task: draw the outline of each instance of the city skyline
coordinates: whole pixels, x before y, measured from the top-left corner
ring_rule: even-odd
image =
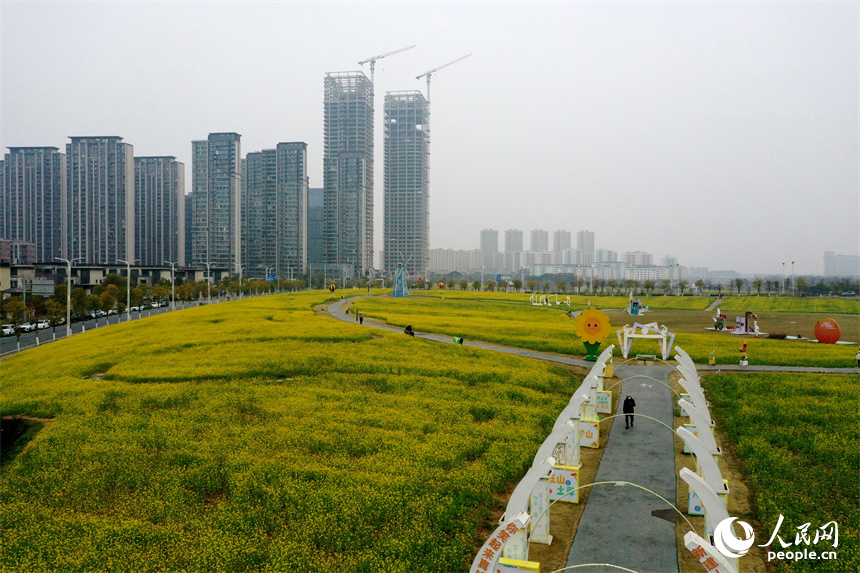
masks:
[[[416,75],[470,52],[473,57],[441,71],[433,80],[433,137],[430,247],[477,248],[477,231],[485,227],[536,229],[590,228],[606,239],[605,248],[670,252],[691,265],[779,274],[782,261],[797,261],[797,272],[820,273],[825,250],[855,256],[860,250],[860,197],[857,192],[858,5],[849,3],[647,3],[459,4],[457,22],[450,22],[444,7],[427,4],[302,4],[174,3],[166,21],[162,4],[5,3],[2,25],[3,94],[1,146],[60,146],[69,133],[121,134],[141,156],[170,155],[191,168],[190,139],[219,130],[241,132],[246,149],[261,149],[283,139],[307,141],[309,185],[323,186],[323,129],[319,78],[328,70],[368,70],[356,63],[366,57],[417,43],[417,48],[376,62],[375,102],[378,110],[387,91],[426,89]],[[382,246],[382,194],[376,183],[374,242]],[[274,23],[298,18],[305,24],[284,43]],[[259,54],[264,52],[283,63],[276,74]],[[228,86],[220,80],[227,64],[238,74]],[[382,149],[381,117],[376,117],[375,147]],[[382,182],[381,160],[376,162],[376,182]],[[382,34],[366,33],[385,22]]]

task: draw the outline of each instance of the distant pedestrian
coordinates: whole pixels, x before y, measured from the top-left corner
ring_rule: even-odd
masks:
[[[359,323],[362,324],[363,324],[364,316],[363,318],[363,313],[359,313]]]
[[[404,330],[404,331],[406,334],[411,336],[414,337],[414,330],[413,330],[411,325],[407,325],[407,326]]]
[[[623,412],[625,415],[625,430],[633,426],[634,416],[635,401],[632,396],[628,394],[625,399],[623,403]]]
[[[860,368],[860,349],[858,349],[858,351],[855,357],[855,360],[856,358],[858,364],[858,368]]]

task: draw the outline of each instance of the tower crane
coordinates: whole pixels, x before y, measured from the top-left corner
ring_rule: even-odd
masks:
[[[375,56],[359,62],[358,63],[363,66],[366,63],[370,62],[371,81],[372,85],[374,82],[375,64],[376,60],[408,50],[417,46],[415,44],[410,46],[406,47],[386,53]]]
[[[427,101],[430,102],[430,85],[432,74],[437,71],[463,60],[473,55],[470,53],[445,64],[430,70],[416,77],[416,79],[420,79],[426,76],[427,88]]]

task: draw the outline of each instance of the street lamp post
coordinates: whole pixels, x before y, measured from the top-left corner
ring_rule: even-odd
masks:
[[[163,261],[171,266],[171,310],[175,312],[175,268],[176,262]]]
[[[484,284],[484,272],[485,266],[481,266],[481,292],[483,292]]]
[[[210,264],[211,263],[207,262],[203,264],[205,264],[207,269],[207,296],[208,300],[207,304],[211,304],[211,275]],[[240,279],[240,290],[241,288],[241,277]]]
[[[127,323],[130,319],[130,309],[131,305],[130,294],[131,272],[130,267],[131,263],[129,261],[117,259],[117,262],[124,263],[127,265],[127,302]],[[132,262],[137,262],[138,260],[137,258]]]
[[[66,337],[71,336],[71,320],[70,313],[71,307],[70,303],[71,283],[71,267],[72,263],[82,259],[80,258],[70,260],[58,257],[55,257],[55,259],[66,263],[67,267],[67,309],[66,332]]]
[[[275,267],[273,267],[260,264],[259,267],[264,269],[266,271],[266,275],[265,279],[267,283],[268,281],[268,277],[270,273],[270,270]]]
[[[524,275],[524,271],[525,267],[521,267],[521,287],[523,290],[523,292],[525,288]]]
[[[784,294],[785,290],[784,291],[785,273],[785,262],[782,262],[782,276],[780,292],[782,294]]]
[[[791,295],[794,296],[795,294],[795,286],[794,269],[794,265],[795,261],[791,261],[791,266],[792,264],[791,271]]]
[[[595,267],[594,265],[590,265],[590,270],[591,268],[590,275],[590,289],[592,296],[593,294],[593,285],[594,271]]]

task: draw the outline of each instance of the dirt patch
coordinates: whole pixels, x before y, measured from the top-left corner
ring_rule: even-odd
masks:
[[[751,524],[756,531],[760,530],[760,524],[754,517],[756,511],[752,508],[750,492],[737,457],[727,435],[720,429],[717,421],[716,439],[723,452],[718,458],[718,464],[722,478],[728,481],[729,490],[728,501],[728,514]],[[704,537],[704,517],[687,514],[689,486],[677,475],[681,468],[686,467],[692,471],[696,469],[695,455],[683,453],[683,440],[676,435],[675,440],[676,500],[676,505],[691,523],[699,536]],[[683,537],[691,528],[682,518],[676,525],[676,540],[678,551],[678,563],[680,573],[699,573],[704,569],[700,563],[684,545]],[[764,573],[768,571],[762,548],[754,545],[746,555],[738,561],[740,573]],[[669,374],[670,386],[674,392],[680,393],[684,390],[676,381],[682,377],[677,371]],[[690,422],[689,418],[680,416],[680,408],[676,404],[674,408],[674,428]]]
[[[574,540],[577,528],[592,488],[579,489],[579,502],[575,504],[562,502],[554,504],[550,511],[550,533],[553,537],[552,543],[548,545],[532,542],[529,546],[529,560],[541,563],[541,571],[555,571],[566,567],[569,553]],[[600,424],[600,433],[599,448],[580,448],[580,465],[579,486],[595,483],[594,482],[614,420],[614,418]],[[612,413],[620,398],[621,385],[616,383],[621,380],[617,377],[604,380],[604,388],[608,389],[612,385]],[[580,367],[562,366],[586,375],[588,371]],[[608,418],[609,414],[600,414],[601,420]]]
[[[29,447],[30,443],[43,428],[50,424],[54,420],[47,418],[38,418],[26,416],[4,416],[0,422],[0,459],[3,466],[25,452]]]

